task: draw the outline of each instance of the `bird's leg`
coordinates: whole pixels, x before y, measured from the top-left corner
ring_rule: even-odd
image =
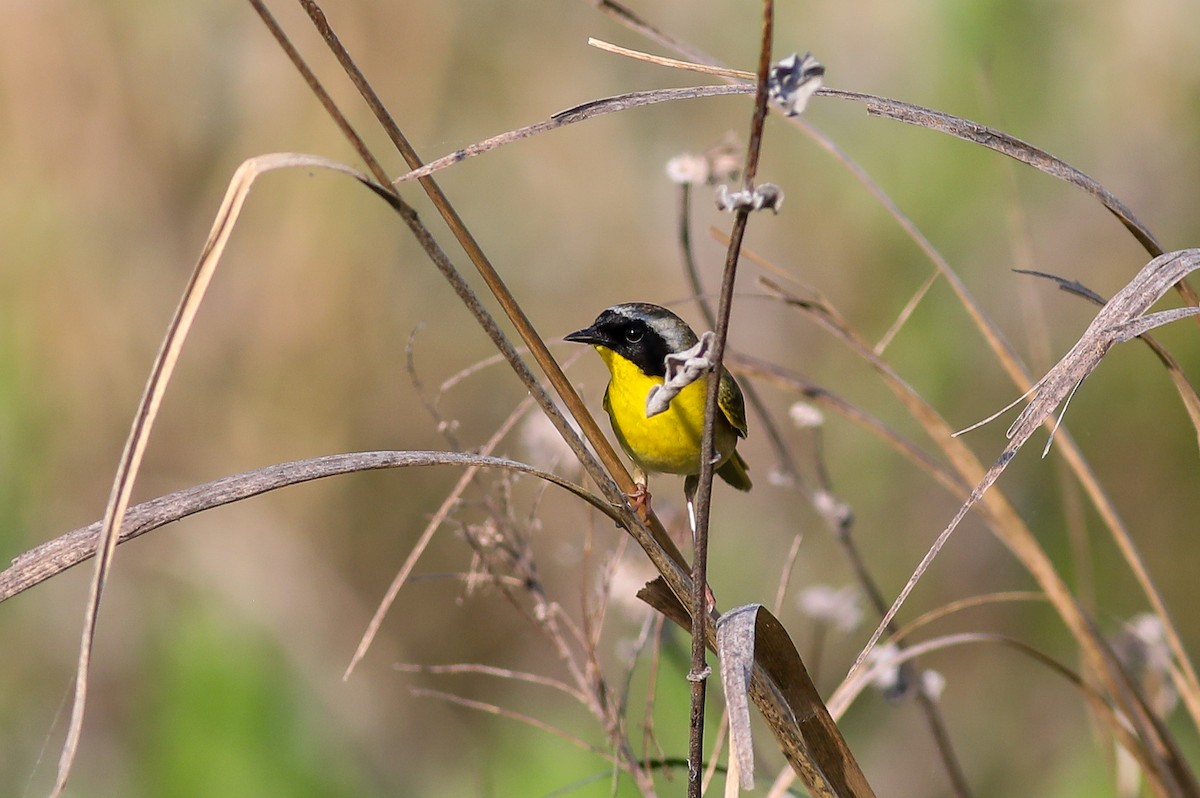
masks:
[[[699,475],[689,475],[685,477],[684,490],[689,519],[689,523],[693,538],[693,551],[695,551],[697,528],[694,501],[699,484]],[[715,597],[710,586],[705,584],[705,591],[706,611],[711,612],[715,606]]]
[[[634,490],[626,495],[631,507],[644,521],[648,521],[651,509],[650,503],[651,495],[648,489],[648,478],[645,470],[635,464],[633,470],[633,477],[635,485]]]
[[[695,495],[699,485],[699,479],[698,475],[686,475],[684,483],[685,500],[689,517],[689,523],[693,536],[693,542],[694,542],[696,531],[696,521],[694,503]]]

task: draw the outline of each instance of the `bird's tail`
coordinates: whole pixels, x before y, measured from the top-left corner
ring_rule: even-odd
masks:
[[[735,488],[742,491],[749,491],[753,485],[748,473],[748,466],[741,456],[735,451],[729,459],[717,469],[717,473],[722,479]]]

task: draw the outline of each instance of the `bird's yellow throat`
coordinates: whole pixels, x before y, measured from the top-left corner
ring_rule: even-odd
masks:
[[[663,384],[663,378],[647,375],[634,363],[604,346],[595,346],[612,375],[605,399],[605,406],[619,441],[629,456],[640,466],[649,471],[687,475],[698,473],[700,468],[700,452],[706,396],[706,380],[699,380],[687,386],[674,398],[666,412],[646,418],[646,400],[652,386]],[[733,453],[736,443],[736,434],[728,422],[716,424],[715,448],[722,463]],[[718,413],[718,422],[725,421]]]

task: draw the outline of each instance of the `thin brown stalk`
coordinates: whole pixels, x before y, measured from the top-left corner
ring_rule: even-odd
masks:
[[[434,536],[448,517],[478,473],[478,467],[468,467],[459,478],[429,521],[382,597],[360,640],[343,674],[343,681],[348,680],[357,665],[369,649],[389,610]],[[486,455],[490,454],[532,404],[534,400],[527,398],[519,403],[517,407],[483,446],[479,448],[479,453]]]
[[[907,322],[941,275],[939,271],[935,269],[927,277],[905,304],[893,322],[874,347],[876,354],[882,355],[896,336]]]
[[[1047,598],[1043,593],[1030,591],[1006,591],[970,596],[950,602],[922,614],[890,635],[889,641],[896,642],[906,639],[919,630],[945,617],[971,608],[1006,602],[1046,602]]]
[[[610,736],[614,738],[619,737],[626,756],[644,794],[651,795],[655,793],[651,770],[650,758],[645,751],[652,737],[652,729],[645,727],[643,754],[639,757],[633,748],[632,740],[628,732],[628,713],[632,682],[635,668],[647,645],[653,645],[655,657],[657,653],[658,633],[661,629],[662,617],[653,613],[647,613],[622,676],[619,680],[620,688],[617,692],[617,698],[612,707],[612,718],[614,725]],[[653,707],[653,675],[649,687],[648,706]],[[660,749],[659,758],[663,757]]]
[[[588,45],[604,51],[660,66],[709,75],[746,81],[753,81],[756,77],[754,73],[721,67],[709,64],[691,62],[659,56],[619,46],[590,36],[588,40]]]
[[[779,615],[786,595],[788,587],[803,540],[803,534],[795,534],[780,572],[780,577],[771,609],[773,614]]]
[[[586,703],[586,699],[581,692],[567,683],[538,674],[491,666],[480,663],[460,663],[441,665],[428,665],[405,663],[398,663],[393,666],[393,670],[406,673],[421,673],[439,675],[467,674],[492,676],[501,679],[525,683],[549,688],[562,693],[582,703]]]
[[[699,484],[693,499],[696,504],[691,606],[691,633],[692,637],[690,679],[693,686],[689,730],[688,798],[700,798],[702,790],[703,737],[707,666],[706,660],[708,615],[706,605],[708,531],[711,502],[714,452],[714,432],[721,372],[741,245],[751,209],[743,207],[737,211],[730,236],[716,321],[712,358],[713,365],[708,377]],[[764,0],[756,91],[743,176],[743,187],[747,192],[754,189],[761,150],[767,107],[768,81],[774,25],[774,6],[772,0]]]
[[[649,767],[651,748],[655,750],[659,759],[665,755],[663,750],[657,739],[654,729],[654,709],[656,701],[658,677],[660,670],[662,655],[662,646],[665,630],[665,615],[654,614],[652,654],[647,676],[648,685],[642,709],[640,728],[642,732],[643,767]]]
[[[716,329],[716,315],[706,294],[696,262],[691,232],[691,186],[683,183],[680,187],[679,241],[685,274],[691,287],[694,298],[710,330]],[[798,490],[804,491],[803,479],[780,430],[755,384],[749,380],[742,386],[744,397],[752,409],[775,453],[778,473]],[[720,241],[728,247],[728,237],[722,235]]]
[[[586,752],[598,756],[616,766],[620,765],[619,761],[606,749],[589,743],[557,727],[551,725],[535,717],[503,708],[497,705],[441,691],[422,688],[415,688],[410,691],[413,696],[439,699],[460,706],[486,713],[514,720],[557,737]]]
[[[292,153],[277,153],[247,160],[235,172],[206,241],[156,355],[115,472],[100,534],[99,551],[84,613],[71,712],[66,737],[62,746],[51,798],[57,798],[65,788],[80,743],[86,706],[91,657],[101,601],[121,533],[121,527],[159,409],[183,347],[217,266],[251,188],[258,176],[275,170],[299,167],[328,169],[350,175],[379,194],[380,187],[356,170],[323,158]]]

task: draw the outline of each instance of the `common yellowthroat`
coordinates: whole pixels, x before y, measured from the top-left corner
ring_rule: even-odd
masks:
[[[635,465],[635,480],[644,492],[647,471],[685,475],[685,491],[690,501],[698,483],[706,394],[706,380],[698,380],[684,387],[664,412],[648,418],[646,412],[647,397],[652,387],[664,383],[667,355],[687,350],[699,343],[696,334],[681,318],[663,307],[647,303],[625,303],[605,309],[590,326],[564,336],[567,341],[589,344],[595,348],[612,374],[602,402],[618,440]],[[717,458],[716,473],[738,490],[749,491],[752,485],[745,462],[735,450],[738,438],[746,437],[747,427],[743,395],[735,379],[722,368],[714,433],[714,447]]]

